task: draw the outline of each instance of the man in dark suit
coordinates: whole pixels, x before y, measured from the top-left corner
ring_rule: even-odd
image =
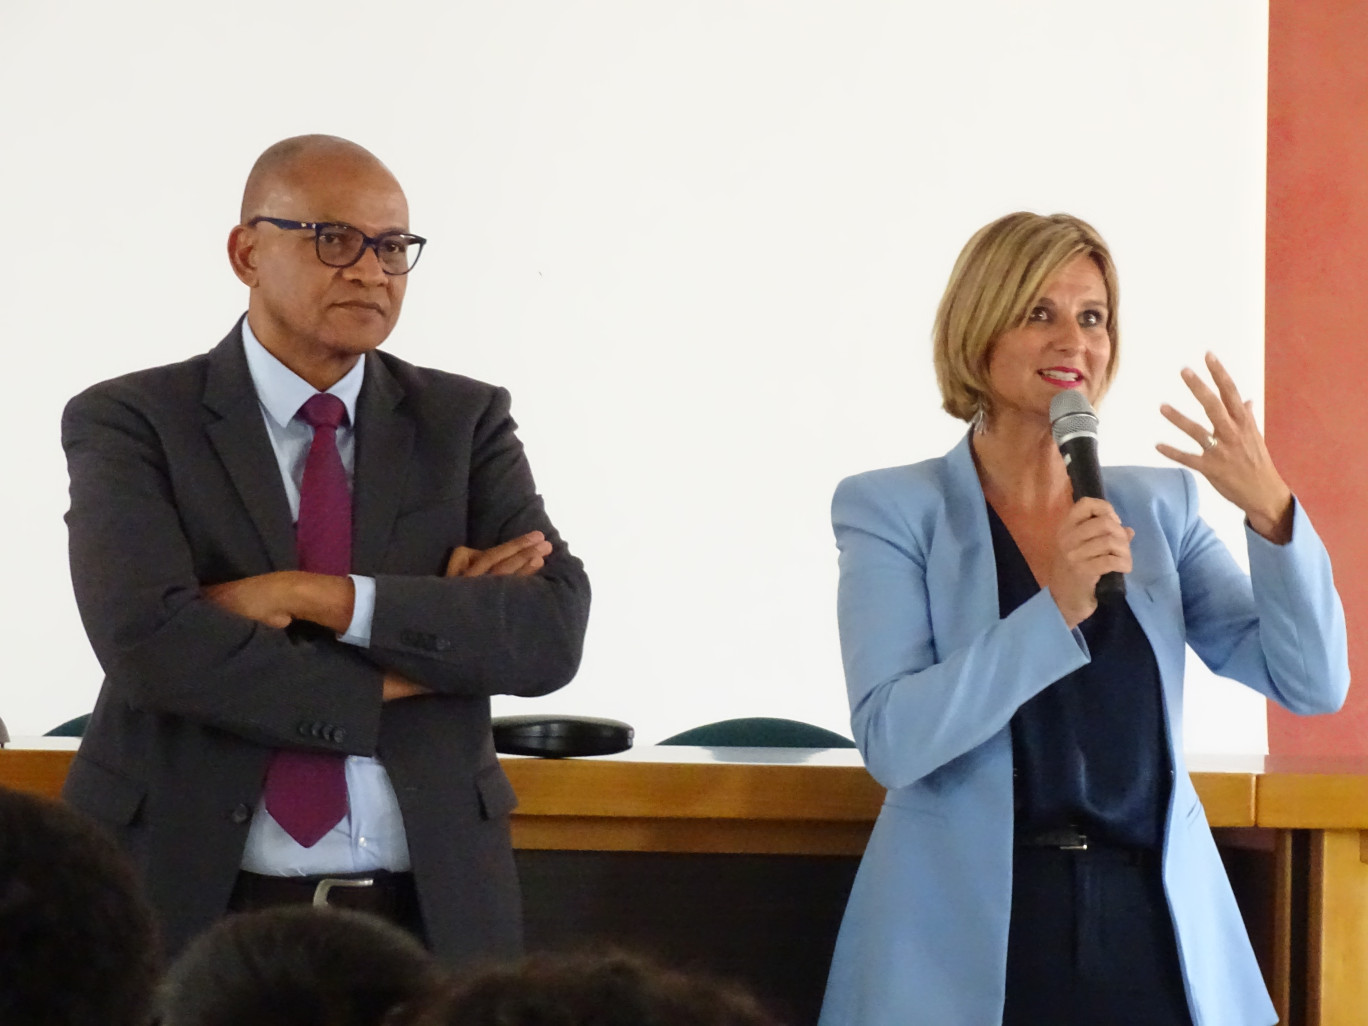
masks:
[[[519,901],[507,826],[515,799],[491,747],[489,695],[541,695],[565,684],[577,669],[589,605],[589,582],[544,513],[501,388],[407,363],[376,351],[392,330],[423,239],[409,233],[406,198],[392,174],[370,152],[339,138],[305,135],[271,146],[252,169],[228,248],[234,272],[251,289],[247,314],[210,353],[99,384],[70,401],[62,422],[71,482],[70,546],[77,605],[107,678],[65,788],[65,799],[109,825],[135,860],[160,919],[170,954],[226,910],[319,898],[368,907],[418,932],[441,957],[457,962],[516,952],[520,944]]]

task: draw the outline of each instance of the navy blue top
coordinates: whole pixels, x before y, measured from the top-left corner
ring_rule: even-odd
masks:
[[[1160,678],[1152,647],[1126,601],[1121,600],[1103,604],[1079,626],[1092,656],[1089,663],[1061,678],[1022,705],[1011,720],[1016,805],[1015,828],[1020,835],[1066,826],[1114,844],[1158,849],[1162,844],[1164,816],[1171,789],[1171,765],[1165,740]],[[1004,617],[1041,590],[1029,566],[1003,522],[989,504],[988,513],[997,567],[1000,617]]]

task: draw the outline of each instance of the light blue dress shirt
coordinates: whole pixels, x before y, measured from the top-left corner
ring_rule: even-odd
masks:
[[[312,847],[299,846],[259,802],[251,823],[242,863],[243,870],[268,875],[314,875],[375,870],[408,871],[410,860],[403,823],[393,787],[382,764],[372,757],[348,756],[345,768],[350,813]],[[292,514],[297,520],[303,468],[312,439],[312,427],[296,417],[299,408],[318,391],[288,368],[261,345],[244,318],[242,330],[246,358]],[[336,431],[337,447],[350,482],[354,467],[356,406],[364,374],[364,360],[358,360],[354,368],[327,391],[345,403],[348,421]],[[376,583],[370,577],[350,575],[355,587],[354,615],[341,641],[363,647],[369,646]]]

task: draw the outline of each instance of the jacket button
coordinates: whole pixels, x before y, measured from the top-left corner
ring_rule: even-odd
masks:
[[[248,821],[251,817],[251,810],[247,804],[239,803],[233,807],[229,815],[230,820],[236,824],[242,824]]]
[[[340,745],[345,741],[346,733],[345,729],[341,727],[333,727],[328,735],[328,739],[335,743]]]
[[[434,651],[444,652],[449,650],[453,647],[451,642],[447,639],[443,638],[435,638],[433,644]]]
[[[309,724],[305,722],[300,722],[297,726],[297,732],[299,735],[307,737],[309,734]]]

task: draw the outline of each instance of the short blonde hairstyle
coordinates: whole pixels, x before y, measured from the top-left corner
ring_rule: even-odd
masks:
[[[967,422],[992,415],[993,396],[988,382],[988,367],[995,341],[1006,331],[1023,325],[1048,279],[1063,266],[1080,255],[1090,256],[1100,269],[1107,291],[1108,312],[1107,329],[1112,347],[1101,391],[1111,384],[1119,358],[1118,281],[1111,255],[1100,235],[1086,222],[1067,214],[1042,215],[1016,211],[985,226],[970,239],[958,257],[938,309],[933,330],[934,365],[945,411]]]

